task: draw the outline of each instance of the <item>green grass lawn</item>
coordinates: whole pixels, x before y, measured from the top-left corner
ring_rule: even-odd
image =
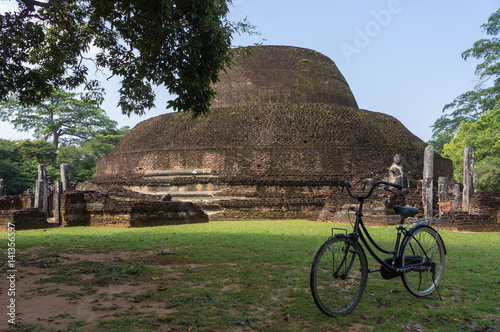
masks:
[[[68,302],[67,309],[47,320],[24,321],[15,330],[23,330],[152,331],[253,331],[296,331],[495,331],[500,330],[500,272],[499,265],[500,233],[463,233],[440,231],[447,250],[445,275],[440,287],[441,301],[436,293],[426,299],[417,299],[406,291],[400,279],[385,280],[377,273],[370,274],[364,296],[355,310],[347,317],[333,318],[325,316],[316,308],[309,290],[309,272],[315,253],[331,233],[331,227],[349,228],[350,226],[299,220],[287,221],[232,221],[203,224],[127,229],[81,227],[23,231],[16,231],[16,259],[19,277],[34,280],[24,289],[16,289],[19,298],[46,299],[48,307],[52,298]],[[368,228],[373,237],[388,250],[392,247],[396,233],[393,227]],[[4,263],[1,278],[5,280],[7,255],[7,234],[0,235]],[[78,317],[72,307],[93,312],[87,318]],[[6,302],[6,291],[2,290],[2,309]],[[377,268],[372,258],[368,267]],[[59,318],[63,323],[53,325]],[[80,258],[72,260],[71,254]]]

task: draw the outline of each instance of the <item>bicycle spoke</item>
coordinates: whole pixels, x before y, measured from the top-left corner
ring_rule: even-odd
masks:
[[[347,240],[333,238],[326,242],[318,252],[315,258],[311,272],[311,288],[314,300],[320,310],[331,316],[340,316],[345,315],[352,311],[360,300],[366,284],[367,274],[366,258],[362,252],[358,250],[352,250],[352,246]]]
[[[419,227],[411,234],[411,238],[407,241],[403,250],[403,257],[402,266],[416,266],[410,271],[405,271],[402,275],[402,279],[405,286],[409,292],[419,297],[428,295],[435,291],[440,282],[444,272],[444,249],[443,245],[434,229],[430,227]]]

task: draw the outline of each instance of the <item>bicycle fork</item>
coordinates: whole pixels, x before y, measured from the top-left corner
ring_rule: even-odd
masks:
[[[343,249],[344,254],[339,265],[337,269],[335,271],[335,254],[336,253],[332,252],[332,261],[333,267],[332,265],[333,277],[337,279],[339,277],[343,280],[345,280],[351,269],[354,262],[356,251],[355,247],[349,248],[353,245],[347,243],[347,247]],[[351,258],[349,264],[347,264],[349,253],[352,253]],[[342,274],[338,272],[343,268],[344,268],[344,273]]]

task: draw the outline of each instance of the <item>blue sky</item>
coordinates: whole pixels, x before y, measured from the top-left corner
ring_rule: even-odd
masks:
[[[260,31],[260,36],[235,36],[234,46],[250,45],[263,40],[264,45],[288,45],[312,49],[325,55],[334,61],[348,82],[360,108],[392,115],[416,135],[425,141],[431,138],[431,126],[442,113],[443,106],[459,95],[474,88],[478,80],[474,72],[478,61],[472,59],[465,62],[461,57],[461,53],[472,46],[475,41],[489,37],[480,27],[500,5],[500,0],[353,0],[349,1],[331,0],[234,0],[229,19],[236,21],[246,17]],[[132,127],[139,122],[166,112],[164,105],[169,98],[161,87],[155,89],[158,95],[157,108],[150,111],[143,117],[133,116],[129,118],[121,114],[117,107],[116,81],[105,82],[109,92],[102,107],[120,126],[127,125]],[[14,139],[29,138],[29,134],[15,132],[9,124],[0,123],[0,138]],[[15,5],[15,1],[0,1],[0,12],[9,5]]]

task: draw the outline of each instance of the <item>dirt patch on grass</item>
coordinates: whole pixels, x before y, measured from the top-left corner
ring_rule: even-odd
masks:
[[[172,265],[183,265],[188,264],[187,260],[151,252],[121,252],[78,254],[59,254],[43,258],[38,258],[41,251],[37,248],[26,252],[27,256],[17,268],[15,288],[16,294],[16,324],[23,326],[39,326],[35,329],[63,329],[91,324],[95,326],[96,321],[110,320],[124,316],[132,316],[138,313],[153,312],[157,315],[168,317],[174,313],[176,309],[167,309],[162,301],[148,301],[167,290],[175,273],[166,274],[154,269],[167,268]],[[0,280],[0,294],[6,305],[9,281],[3,276]],[[142,264],[146,267],[152,267],[151,271],[145,271],[136,265]],[[3,318],[1,324],[8,324]],[[3,330],[9,326],[0,326]]]

